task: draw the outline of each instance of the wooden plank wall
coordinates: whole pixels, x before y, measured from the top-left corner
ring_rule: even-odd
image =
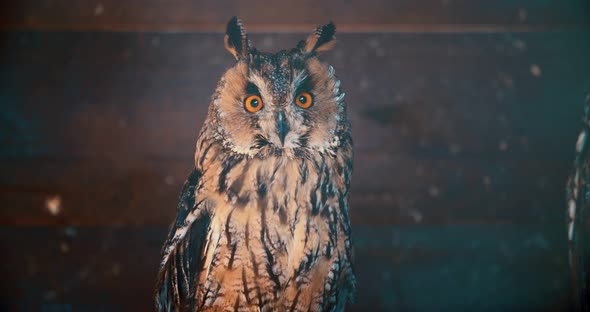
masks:
[[[174,214],[176,197],[191,166],[196,134],[202,123],[213,88],[222,72],[232,64],[232,57],[222,49],[223,24],[233,15],[241,15],[258,49],[274,51],[291,47],[316,25],[332,19],[339,27],[337,48],[323,57],[335,67],[346,92],[354,131],[355,153],[351,214],[357,248],[359,295],[351,311],[443,311],[447,310],[528,311],[563,311],[571,308],[564,217],[564,184],[570,168],[585,95],[590,91],[590,7],[587,1],[500,0],[496,1],[439,0],[291,1],[276,3],[271,1],[107,0],[4,1],[0,6],[0,248],[3,258],[0,271],[4,277],[0,310],[19,311],[150,311],[152,306],[151,294],[159,257],[159,250]]]

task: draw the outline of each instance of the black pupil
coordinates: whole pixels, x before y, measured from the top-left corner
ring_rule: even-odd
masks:
[[[299,97],[299,101],[301,104],[305,104],[307,102],[307,98],[306,97],[302,95],[302,96]]]
[[[259,103],[260,102],[256,99],[252,99],[254,100],[250,100],[252,101],[250,102],[252,107],[254,108],[258,107]]]

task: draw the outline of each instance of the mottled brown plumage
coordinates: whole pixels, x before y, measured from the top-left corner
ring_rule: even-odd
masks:
[[[179,200],[178,215],[163,249],[163,255],[156,292],[156,307],[161,311],[341,311],[354,294],[355,279],[353,271],[351,232],[348,215],[348,203],[353,154],[352,142],[344,97],[333,68],[317,59],[317,53],[333,47],[335,27],[332,23],[319,27],[294,49],[273,54],[260,52],[251,47],[246,33],[237,17],[228,23],[225,45],[238,62],[222,76],[213,97],[207,119],[198,137],[195,156],[195,169],[185,184]],[[251,96],[262,101],[247,102]]]

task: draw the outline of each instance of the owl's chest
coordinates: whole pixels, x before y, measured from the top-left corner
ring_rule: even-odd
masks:
[[[260,224],[262,228],[274,227],[278,230],[282,228],[293,230],[302,215],[317,212],[317,209],[331,197],[335,197],[336,189],[345,187],[338,176],[332,174],[323,158],[317,159],[290,159],[282,157],[271,157],[263,159],[240,159],[226,158],[211,162],[205,172],[201,190],[196,199],[208,200],[210,204],[210,209],[215,218],[225,218],[234,219],[237,226],[241,225],[245,231],[246,225]]]
[[[319,187],[315,184],[322,181],[321,174],[306,160],[295,161],[276,157],[263,160],[251,160],[228,167],[229,162],[222,163],[211,178],[212,182],[200,196],[210,201],[212,218],[211,233],[219,235],[219,245],[226,245],[236,249],[233,256],[229,257],[235,264],[240,262],[239,252],[243,249],[255,253],[260,251],[273,256],[273,260],[278,267],[288,266],[286,255],[292,252],[293,242],[299,238],[298,229],[307,222],[314,223],[310,219],[315,204],[320,200],[315,193]]]
[[[246,300],[264,302],[279,302],[296,294],[295,280],[304,267],[310,270],[316,269],[319,277],[328,274],[321,262],[331,260],[318,256],[328,248],[336,249],[337,245],[329,234],[334,231],[333,214],[341,201],[336,194],[340,194],[342,185],[323,164],[307,160],[301,161],[288,161],[278,158],[235,164],[229,169],[221,165],[211,177],[210,187],[203,186],[202,198],[211,201],[212,219],[207,246],[204,251],[205,265],[200,277],[200,284],[206,289],[221,289],[232,292]],[[315,254],[315,259],[309,257]]]

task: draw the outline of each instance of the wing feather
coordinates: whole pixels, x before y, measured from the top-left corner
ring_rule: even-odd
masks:
[[[203,265],[203,251],[206,244],[210,221],[210,215],[199,202],[195,201],[197,189],[201,174],[198,170],[194,169],[183,186],[179,199],[177,209],[177,217],[171,229],[162,251],[162,260],[159,271],[155,297],[157,311],[183,311],[188,309],[192,310],[196,305],[195,300],[198,284],[198,277]]]
[[[583,128],[578,137],[576,144],[576,154],[574,162],[574,168],[568,180],[566,188],[566,216],[569,242],[568,246],[569,260],[574,306],[574,311],[590,311],[590,301],[588,297],[588,281],[590,280],[588,272],[589,268],[585,260],[587,256],[585,252],[586,237],[584,237],[584,227],[587,219],[590,194],[590,146],[588,142],[590,133],[590,96],[587,96],[584,108],[585,112],[583,120]]]

